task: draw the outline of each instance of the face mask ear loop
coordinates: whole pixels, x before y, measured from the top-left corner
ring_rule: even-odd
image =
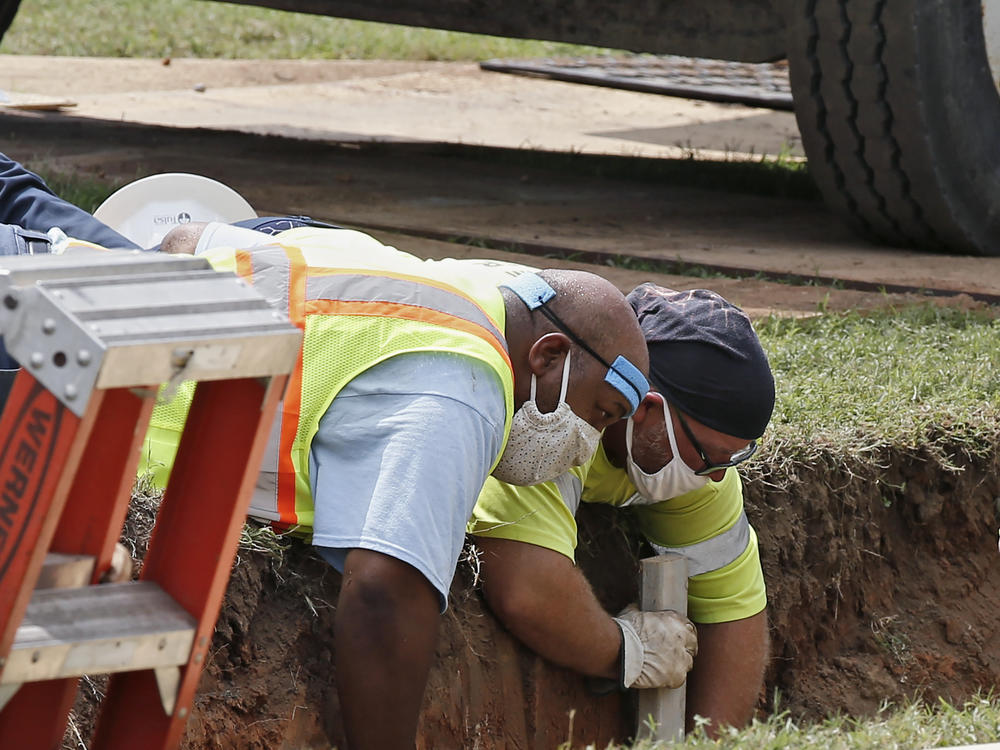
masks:
[[[634,457],[632,454],[633,436],[634,423],[632,418],[628,417],[626,421],[626,438],[627,460],[631,462],[635,468],[641,470],[635,462]]]
[[[664,401],[664,411],[665,425],[667,429],[668,437],[673,458],[670,460],[679,460],[683,462],[683,460],[680,455],[676,440],[672,417],[670,413],[670,406]]]
[[[565,398],[568,390],[569,384],[570,358],[570,352],[568,349],[566,355],[564,363],[559,400],[559,403],[565,403]]]

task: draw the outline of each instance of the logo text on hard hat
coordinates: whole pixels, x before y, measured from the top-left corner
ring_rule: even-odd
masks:
[[[193,217],[187,212],[183,211],[175,215],[158,215],[152,217],[152,223],[157,226],[170,226],[190,223]]]

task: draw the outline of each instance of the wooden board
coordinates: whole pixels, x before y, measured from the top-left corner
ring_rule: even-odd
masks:
[[[683,555],[671,553],[640,560],[640,608],[645,611],[673,610],[687,615],[687,560]],[[666,742],[682,741],[684,736],[686,683],[675,689],[665,688],[647,689],[638,691],[637,737]]]
[[[76,102],[63,98],[46,95],[6,91],[0,91],[0,108],[34,111],[58,111],[76,106]]]

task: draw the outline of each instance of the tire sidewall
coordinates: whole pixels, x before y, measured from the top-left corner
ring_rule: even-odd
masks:
[[[6,33],[16,14],[20,4],[21,0],[0,0],[0,39]]]
[[[913,68],[924,112],[923,125],[926,129],[929,163],[938,174],[941,195],[958,226],[965,230],[973,244],[992,254],[1000,254],[1000,97],[987,59],[980,0],[937,0],[932,2],[919,2],[914,18],[915,58]]]
[[[812,171],[831,206],[870,235],[885,235],[875,230],[883,214],[869,215],[873,201],[872,188],[895,187],[895,192],[884,193],[889,219],[897,221],[902,234],[919,247],[1000,256],[1000,99],[986,53],[981,0],[815,0],[815,6],[802,0],[791,0],[786,7],[790,21],[789,51],[796,113]],[[865,75],[869,88],[877,83],[885,118],[875,109],[863,109],[854,114],[862,134],[875,130],[875,138],[860,141],[836,137],[822,127],[827,104],[817,93],[816,80],[854,81]],[[819,28],[820,38],[855,38],[845,26],[830,28],[830,18],[848,17],[874,20],[880,33],[864,35],[873,41],[871,48],[851,48],[855,56],[841,67],[830,66],[830,42],[826,40],[827,67],[818,67],[810,41],[810,29]],[[858,179],[858,156],[876,173],[875,181],[862,184]],[[829,105],[844,113],[844,98]],[[835,8],[848,1],[853,7],[838,14]]]

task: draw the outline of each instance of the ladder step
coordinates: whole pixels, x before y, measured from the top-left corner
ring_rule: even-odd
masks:
[[[105,584],[74,589],[48,589],[35,591],[0,678],[0,686],[93,674],[153,669],[186,664],[192,648],[197,622],[154,582],[130,582],[118,584]]]
[[[69,554],[49,552],[45,559],[35,589],[70,588],[76,588],[86,586],[90,583],[95,563],[93,556],[87,555]]]

